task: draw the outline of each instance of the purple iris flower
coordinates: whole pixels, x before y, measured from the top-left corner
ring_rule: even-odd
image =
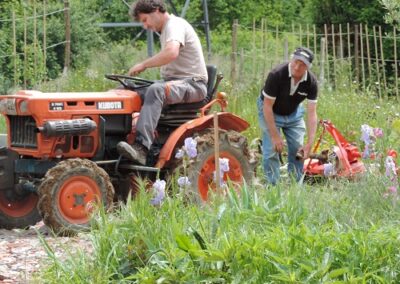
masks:
[[[165,197],[165,192],[166,182],[163,180],[161,180],[157,179],[155,183],[153,185],[153,189],[155,193],[155,196],[150,200],[151,204],[156,206],[160,206]]]
[[[197,141],[191,137],[189,137],[184,140],[184,147],[188,156],[191,158],[195,158],[197,155]]]
[[[190,185],[191,185],[191,183],[188,177],[184,176],[185,177],[179,177],[177,181],[178,184],[180,188],[184,188]]]

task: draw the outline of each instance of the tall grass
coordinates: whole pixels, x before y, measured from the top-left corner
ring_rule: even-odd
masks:
[[[143,187],[138,197],[121,205],[111,215],[100,212],[95,216],[90,234],[95,252],[91,255],[84,251],[61,262],[54,255],[52,264],[35,279],[44,283],[396,283],[400,281],[399,249],[400,221],[399,203],[396,199],[382,197],[389,183],[382,174],[382,168],[374,174],[370,173],[356,181],[330,180],[320,184],[299,186],[286,180],[274,188],[262,184],[244,188],[239,197],[232,191],[225,199],[215,195],[212,202],[200,205],[189,204],[178,198],[169,198],[159,207],[150,206],[150,197]],[[318,105],[318,114],[320,118],[331,120],[349,141],[356,141],[361,148],[360,128],[362,124],[383,128],[385,135],[379,143],[379,152],[384,153],[388,147],[398,149],[398,141],[388,138],[393,131],[392,124],[398,118],[399,108],[392,100],[379,100],[373,92],[361,93],[350,87],[346,92],[341,89],[337,91],[321,90]],[[66,77],[42,86],[44,91],[84,91],[103,90],[114,85],[103,80],[103,73],[124,73],[141,55],[127,52],[123,58],[118,56],[119,52],[109,57],[97,54],[88,69],[72,72]],[[229,94],[228,110],[246,119],[251,124],[245,135],[250,139],[260,136],[256,111],[256,99],[264,82],[255,80],[237,86],[225,79],[220,88]],[[149,71],[144,77],[157,78],[156,71]],[[213,58],[214,62],[228,62],[227,58]],[[225,63],[222,70],[229,70]]]
[[[311,186],[300,187],[288,184],[270,188],[245,187],[239,197],[232,191],[227,199],[215,198],[212,203],[199,206],[185,203],[178,199],[169,199],[160,207],[150,206],[148,194],[142,189],[139,198],[130,201],[114,214],[108,215],[101,213],[97,216],[91,235],[95,249],[94,255],[90,256],[84,253],[63,263],[55,262],[40,277],[47,283],[280,283],[341,283],[379,283],[398,282],[400,265],[398,260],[399,234],[399,207],[383,197],[380,177],[367,177],[356,184],[336,180],[319,187]]]

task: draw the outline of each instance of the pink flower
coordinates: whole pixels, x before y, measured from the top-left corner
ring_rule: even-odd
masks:
[[[374,136],[378,138],[383,137],[383,130],[380,128],[374,128],[373,130]]]

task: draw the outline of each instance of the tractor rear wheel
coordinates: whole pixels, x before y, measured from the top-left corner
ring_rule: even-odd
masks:
[[[29,193],[25,195],[21,196],[15,195],[11,197],[8,196],[6,191],[0,191],[0,228],[8,229],[19,228],[25,228],[35,224],[41,220],[41,217],[37,209],[38,197],[35,193]]]
[[[114,193],[114,189],[107,173],[93,162],[85,159],[69,159],[61,162],[46,173],[44,180],[39,187],[40,200],[38,205],[39,211],[43,218],[45,224],[51,228],[56,233],[62,235],[71,235],[78,231],[87,230],[90,224],[90,214],[94,207],[101,204],[107,209],[112,205]]]
[[[189,180],[192,184],[188,187],[196,202],[207,202],[210,190],[215,192],[216,184],[214,176],[215,168],[215,161],[214,134],[213,129],[207,129],[194,138],[197,140],[197,151],[198,155],[188,163],[186,170]],[[234,185],[239,192],[245,180],[249,184],[255,176],[256,161],[252,159],[248,149],[247,140],[244,136],[237,132],[220,130],[219,135],[219,144],[220,158],[227,158],[229,161],[229,171],[224,173],[221,179],[225,182],[229,182]]]

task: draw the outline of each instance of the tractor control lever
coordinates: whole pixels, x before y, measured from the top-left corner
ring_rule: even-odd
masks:
[[[219,85],[223,78],[224,78],[222,73],[219,73],[218,75],[217,73],[216,82],[212,91],[212,97],[214,97],[218,88]]]

